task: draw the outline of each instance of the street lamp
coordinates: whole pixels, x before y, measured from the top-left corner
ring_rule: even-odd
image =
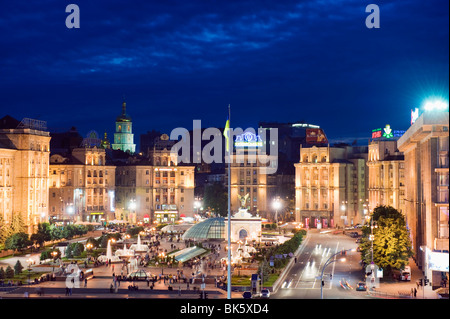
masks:
[[[28,264],[28,285],[32,284],[31,283],[30,281],[31,273],[31,266],[33,262],[34,261],[30,258],[27,260],[26,260]]]
[[[58,252],[54,250],[54,251],[51,252],[51,254],[53,258],[53,267],[52,272],[54,272],[55,261],[56,257],[58,254]]]
[[[163,270],[163,262],[162,262],[165,257],[165,253],[164,252],[160,252],[158,256],[159,256],[161,264],[162,271],[162,275],[164,275]]]
[[[324,286],[323,276],[325,268],[332,263],[338,261],[337,259],[332,259],[336,256],[340,254],[342,255],[346,255],[346,252],[351,251],[355,251],[355,249],[349,249],[347,250],[343,250],[334,254],[328,258],[328,259],[325,263],[322,269],[320,278],[321,280],[321,299],[323,299],[323,284]],[[343,257],[344,258],[340,258],[339,261],[344,262],[347,260]]]
[[[272,204],[273,209],[274,208],[276,213],[275,215],[275,219],[277,226],[278,229],[278,210],[281,209],[282,205],[281,201],[277,198],[275,199],[274,200]]]
[[[130,201],[129,206],[129,210],[131,210],[134,215],[136,213],[136,209],[137,205],[136,206],[136,201],[137,200],[133,199],[131,200]]]
[[[88,259],[90,254],[90,253],[92,249],[94,246],[92,243],[87,243],[86,246],[88,254]]]

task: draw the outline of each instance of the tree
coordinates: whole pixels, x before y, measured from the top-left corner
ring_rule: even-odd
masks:
[[[11,226],[5,222],[2,216],[0,216],[0,244],[4,244],[7,238],[11,236],[12,234]]]
[[[8,265],[5,272],[5,276],[8,280],[9,279],[14,277],[14,271],[11,267],[11,266]]]
[[[21,251],[31,245],[31,241],[29,239],[27,234],[23,232],[19,232],[14,234],[6,239],[5,243],[5,247],[6,249],[17,250]]]
[[[25,233],[26,231],[26,227],[22,217],[20,213],[13,214],[13,215],[11,223],[11,230],[13,234],[16,233]]]
[[[377,225],[373,229],[373,262],[380,267],[386,270],[387,273],[391,273],[393,269],[401,269],[409,263],[409,258],[413,256],[412,246],[409,232],[406,226],[406,222],[404,216],[394,208],[389,206],[379,206],[375,208],[372,216],[374,225]],[[360,243],[361,259],[367,264],[372,263],[372,244],[370,237],[372,233],[370,224],[363,227],[363,236]]]
[[[6,278],[6,274],[4,269],[3,268],[2,266],[0,269],[0,280],[4,280]]]
[[[205,189],[203,201],[204,201],[204,206],[214,212],[218,216],[227,216],[228,212],[228,195],[226,187],[220,182],[216,182],[211,185],[206,185]]]
[[[14,267],[14,271],[15,275],[17,275],[21,274],[22,271],[24,267],[22,265],[18,259]]]
[[[68,245],[66,251],[66,257],[70,258],[78,256],[84,251],[84,245],[80,243],[72,243]]]

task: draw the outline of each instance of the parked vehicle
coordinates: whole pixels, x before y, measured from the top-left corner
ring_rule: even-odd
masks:
[[[243,298],[246,299],[251,299],[252,297],[252,293],[249,291],[245,291],[243,294]]]
[[[261,291],[261,298],[268,298],[270,297],[270,293],[269,289],[265,288],[264,287]]]
[[[411,270],[410,266],[405,266],[405,268],[401,271],[400,280],[405,281],[411,281]]]

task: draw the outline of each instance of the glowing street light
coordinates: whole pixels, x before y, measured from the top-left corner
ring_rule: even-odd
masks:
[[[278,210],[281,209],[282,205],[281,201],[278,199],[274,199],[273,204],[272,202],[272,207],[275,209],[276,213],[275,218],[277,226],[278,228]]]

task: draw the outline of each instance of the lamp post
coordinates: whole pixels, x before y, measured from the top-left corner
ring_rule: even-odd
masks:
[[[339,261],[335,259],[332,259],[339,254],[344,255],[349,251],[354,251],[354,249],[349,249],[347,250],[343,250],[336,253],[329,257],[327,261],[325,263],[322,269],[320,278],[321,280],[321,299],[323,299],[323,284],[324,286],[323,277],[324,271],[327,266],[334,262]],[[345,258],[342,258],[338,260],[341,261],[345,261]]]
[[[52,254],[53,260],[53,267],[52,272],[54,272],[55,260],[55,259],[58,254],[56,251],[52,251],[51,256]]]
[[[131,199],[129,205],[129,209],[132,213],[133,215],[128,217],[134,217],[133,218],[133,220],[135,216],[134,215],[136,214],[136,210],[137,204],[136,206],[136,201],[135,199]],[[130,219],[132,218],[128,218]]]
[[[28,264],[28,285],[32,284],[31,283],[30,281],[31,273],[31,266],[33,262],[34,261],[30,258],[27,260],[26,260]]]
[[[88,260],[90,256],[89,256],[93,247],[94,247],[92,243],[87,243],[86,246],[88,254]]]
[[[277,227],[277,229],[279,229],[278,226],[278,210],[281,209],[282,205],[281,201],[277,198],[273,201],[272,205],[275,210],[276,214],[275,215],[275,219]]]
[[[165,258],[165,254],[166,253],[162,252],[158,255],[160,258],[161,265],[162,271],[162,275],[164,275],[163,270],[163,259]]]

